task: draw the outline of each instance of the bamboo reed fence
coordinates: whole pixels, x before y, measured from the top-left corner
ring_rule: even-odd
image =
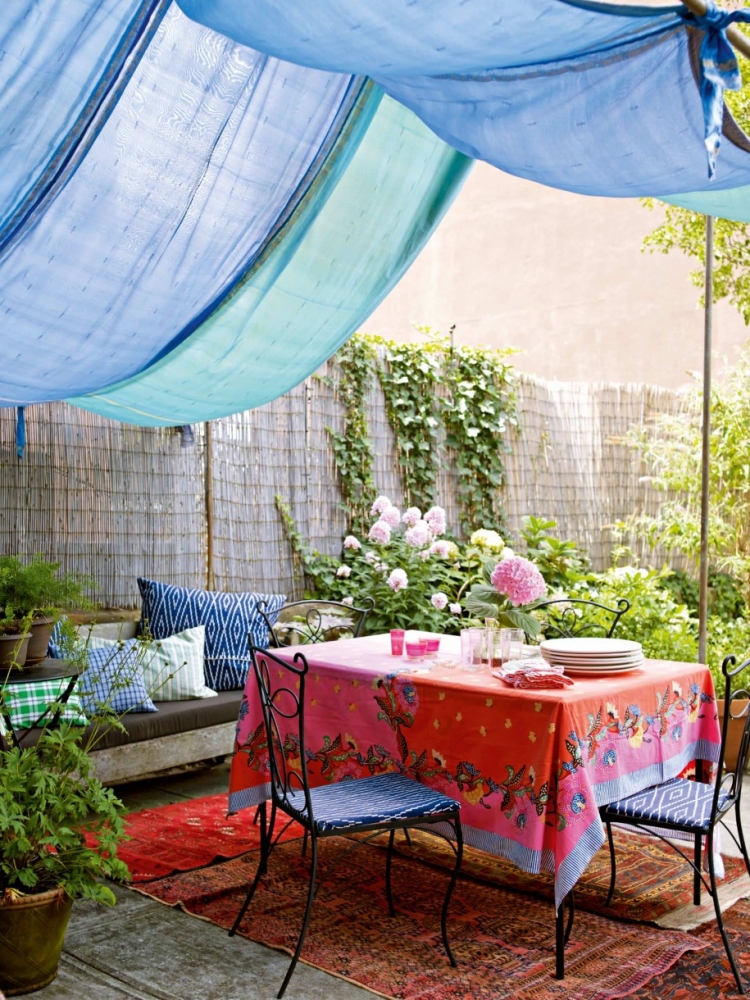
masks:
[[[29,557],[36,553],[96,579],[99,588],[92,596],[105,607],[135,608],[139,603],[136,579],[139,575],[181,585],[236,591],[250,589],[300,595],[301,582],[274,502],[277,493],[289,504],[301,532],[317,550],[337,555],[346,526],[326,427],[341,429],[342,409],[325,375],[336,374],[334,362],[284,396],[262,408],[194,427],[194,442],[186,447],[179,430],[143,428],[110,421],[60,402],[27,408],[27,452],[21,460],[15,454],[15,412],[0,408],[0,553]],[[630,426],[641,425],[658,412],[679,412],[684,403],[678,392],[647,385],[549,382],[523,376],[519,381],[520,430],[511,434],[512,453],[507,456],[508,483],[503,495],[511,544],[526,513],[556,519],[561,536],[574,539],[587,550],[595,569],[609,565],[612,540],[607,526],[635,511],[654,512],[659,499],[644,477],[636,455],[618,441]],[[375,487],[398,503],[403,500],[392,438],[379,385],[372,385],[367,411],[375,456]],[[452,528],[457,531],[456,472],[444,448],[440,448],[438,492]]]

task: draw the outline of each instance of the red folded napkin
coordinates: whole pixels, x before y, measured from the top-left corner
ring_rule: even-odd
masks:
[[[493,675],[507,684],[516,688],[532,689],[555,688],[561,688],[573,685],[573,680],[565,675],[559,670],[545,666],[531,666],[526,665],[522,668],[492,670]]]

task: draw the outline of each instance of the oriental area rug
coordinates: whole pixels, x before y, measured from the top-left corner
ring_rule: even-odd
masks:
[[[561,983],[554,979],[554,913],[547,895],[552,886],[541,876],[527,876],[502,860],[468,849],[449,913],[449,933],[459,968],[451,969],[441,945],[439,915],[447,876],[439,871],[445,860],[438,839],[412,832],[410,846],[402,840],[392,873],[397,917],[389,918],[385,898],[384,853],[378,846],[364,845],[347,856],[324,882],[315,901],[302,961],[384,996],[409,1000],[541,1000],[546,997],[609,1000],[630,995],[641,1000],[684,1000],[702,995],[717,999],[736,995],[736,989],[711,911],[693,934],[643,922],[667,919],[690,904],[693,882],[686,866],[655,839],[618,835],[618,892],[611,910],[603,909],[610,869],[606,850],[599,853],[575,890],[578,910],[566,954],[566,978]],[[119,853],[132,869],[136,889],[155,899],[227,928],[232,925],[257,866],[258,833],[249,810],[227,820],[225,795],[135,813],[129,819],[130,840]],[[274,850],[269,867],[238,933],[290,954],[295,945],[307,890],[308,858],[302,858],[299,843],[288,842]],[[741,900],[727,912],[727,923],[739,964],[750,972],[750,904]],[[348,842],[336,838],[319,843],[323,870]],[[741,866],[729,858],[724,890],[736,885],[736,896],[743,896]],[[291,840],[300,831],[291,827],[285,836]]]

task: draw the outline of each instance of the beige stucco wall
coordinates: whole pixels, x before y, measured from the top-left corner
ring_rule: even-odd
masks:
[[[417,338],[412,323],[426,324],[444,332],[454,323],[456,343],[520,347],[517,368],[543,377],[567,380],[645,381],[675,387],[690,380],[685,371],[702,367],[703,315],[688,274],[695,264],[677,252],[669,255],[641,253],[642,239],[659,221],[635,200],[588,198],[536,185],[478,163],[435,234],[414,265],[361,329],[403,341]],[[739,314],[724,301],[714,308],[714,350],[731,358],[750,335]]]

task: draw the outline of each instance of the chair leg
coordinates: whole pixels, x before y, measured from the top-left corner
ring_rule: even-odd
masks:
[[[269,852],[269,839],[266,833],[266,803],[264,802],[259,805],[256,815],[260,816],[261,830],[261,846],[259,863],[255,875],[239,913],[229,932],[229,936],[234,936],[250,904],[262,876],[266,873]]]
[[[410,848],[412,845],[408,828],[404,828],[403,831],[407,844]]]
[[[606,827],[610,856],[610,865],[611,871],[609,892],[605,904],[609,908],[614,894],[616,881],[616,857],[613,837],[611,823],[607,820]]]
[[[565,938],[565,921],[564,917],[565,909],[565,898],[556,910],[555,921],[556,926],[555,943],[555,978],[558,980],[564,980],[565,962],[564,952]]]
[[[290,980],[299,958],[303,945],[309,924],[312,906],[315,894],[315,884],[317,869],[317,838],[314,833],[310,836],[311,844],[311,867],[306,908],[300,933],[295,951],[280,989],[277,995],[277,1000],[281,1000]]]
[[[305,857],[307,848],[308,836],[308,831],[306,828],[303,837],[302,848],[301,853],[301,857]]]
[[[695,835],[694,852],[694,870],[693,874],[694,880],[694,896],[693,901],[696,906],[700,905],[701,901],[702,839],[702,837],[699,833]]]
[[[449,884],[447,888],[441,913],[441,931],[444,946],[451,965],[456,968],[457,964],[449,943],[447,931],[447,917],[449,904],[453,893],[462,862],[463,852],[463,834],[460,819],[454,823],[454,830],[456,834],[456,860]]]
[[[391,881],[391,866],[395,834],[395,828],[390,830],[386,861],[385,879],[386,887],[386,896],[391,917],[395,917],[395,911],[393,903]]]
[[[717,889],[714,864],[713,833],[713,828],[709,835],[707,844],[709,873],[712,893],[718,926],[732,971],[736,981],[739,993],[744,995],[746,991],[735,961],[734,957],[725,927]]]
[[[735,810],[735,815],[738,837],[744,860],[748,874],[750,874],[750,858],[749,858],[743,831],[741,814],[739,801],[738,800]]]
[[[571,890],[567,898],[569,905],[569,914],[564,936],[564,944],[568,943],[574,922],[575,912],[575,903],[573,890]]]

